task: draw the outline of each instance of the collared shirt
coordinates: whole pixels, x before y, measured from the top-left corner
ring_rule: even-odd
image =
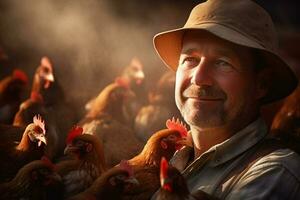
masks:
[[[195,160],[190,163],[188,162],[193,155],[193,149],[187,147],[175,153],[170,163],[179,169],[185,177],[187,181],[188,187],[192,193],[201,190],[218,198],[233,199],[300,199],[300,156],[289,149],[278,149],[258,159],[239,179],[234,185],[229,184],[232,178],[228,176],[235,170],[237,170],[239,165],[245,165],[249,160],[245,159],[247,155],[255,145],[265,139],[268,132],[267,128],[263,120],[259,118],[237,133],[225,141],[212,147]],[[226,197],[222,196],[229,188],[231,188]]]

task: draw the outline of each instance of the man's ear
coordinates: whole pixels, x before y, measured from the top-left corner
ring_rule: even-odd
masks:
[[[267,94],[270,87],[271,79],[272,79],[271,70],[269,68],[265,68],[258,72],[257,79],[257,99],[261,99],[265,97]]]

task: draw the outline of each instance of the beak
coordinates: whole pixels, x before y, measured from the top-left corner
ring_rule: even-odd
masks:
[[[54,82],[54,77],[52,73],[49,73],[49,74],[45,76],[45,79],[51,82]]]
[[[70,144],[66,146],[64,150],[64,155],[72,154],[73,153],[79,149],[71,144]]]
[[[46,146],[47,145],[47,141],[44,135],[43,136],[39,136],[36,138],[40,141],[38,141],[38,146],[40,147],[42,144],[43,142]]]
[[[176,142],[177,145],[179,145],[193,147],[193,142],[191,137],[185,137],[178,139]]]
[[[133,185],[139,185],[139,181],[135,178],[134,177],[130,177],[124,181],[127,183],[129,183]]]

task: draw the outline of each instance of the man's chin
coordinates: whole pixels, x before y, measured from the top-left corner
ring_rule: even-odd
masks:
[[[219,127],[224,126],[224,120],[220,119],[222,118],[217,118],[216,116],[212,117],[195,116],[189,115],[184,115],[184,118],[187,123],[191,126],[196,126],[203,129],[207,129]]]

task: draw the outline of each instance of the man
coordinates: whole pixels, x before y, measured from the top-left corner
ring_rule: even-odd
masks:
[[[267,127],[260,116],[260,106],[284,98],[294,90],[297,84],[297,79],[286,63],[278,56],[274,27],[270,16],[259,6],[250,0],[210,0],[200,4],[193,9],[184,27],[158,34],[154,38],[154,45],[159,55],[168,67],[176,71],[176,81],[175,94],[176,104],[187,123],[190,125],[193,148],[185,148],[177,152],[171,161],[174,166],[181,170],[187,181],[188,186],[191,192],[203,191],[212,196],[222,199],[300,199],[300,156],[293,151],[269,139]]]

